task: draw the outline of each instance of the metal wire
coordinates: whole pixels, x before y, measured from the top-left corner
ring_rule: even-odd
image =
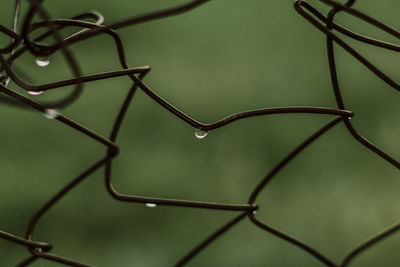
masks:
[[[346,109],[341,94],[335,63],[334,44],[339,45],[381,79],[394,89],[400,90],[400,85],[365,58],[333,31],[335,31],[367,44],[395,51],[400,51],[400,46],[361,35],[336,23],[333,18],[340,12],[345,12],[366,22],[400,39],[400,32],[369,16],[352,8],[355,0],[349,0],[343,4],[328,0],[319,0],[331,8],[330,12],[326,15],[319,11],[311,4],[303,0],[295,0],[294,5],[295,10],[312,25],[326,36],[326,42],[332,87],[336,98],[337,108],[302,106],[268,108],[246,111],[231,115],[214,123],[204,124],[192,118],[166,101],[154,92],[142,79],[151,71],[148,66],[130,68],[125,57],[123,43],[115,30],[120,28],[180,14],[196,8],[207,2],[207,0],[195,0],[179,6],[122,20],[110,25],[103,25],[104,20],[101,14],[95,12],[83,13],[69,19],[52,19],[40,0],[28,0],[29,9],[22,21],[22,33],[17,32],[20,17],[21,0],[16,0],[12,30],[0,24],[0,32],[10,37],[10,44],[0,50],[0,101],[4,104],[16,105],[26,108],[35,109],[97,141],[107,148],[107,154],[72,180],[43,205],[31,218],[24,238],[0,230],[0,238],[25,246],[32,255],[20,262],[17,266],[27,266],[39,258],[71,266],[93,266],[64,256],[52,254],[53,245],[42,241],[35,241],[33,237],[36,228],[44,214],[73,189],[100,167],[105,167],[105,184],[110,196],[119,201],[137,203],[149,203],[160,205],[222,210],[237,212],[237,216],[225,224],[177,261],[176,266],[183,266],[215,240],[228,231],[235,225],[246,218],[260,228],[304,250],[327,266],[347,266],[358,255],[400,229],[400,223],[389,228],[373,236],[346,255],[340,263],[335,263],[314,248],[258,219],[255,214],[256,209],[262,208],[257,204],[257,197],[277,173],[310,144],[339,123],[344,123],[350,135],[356,140],[394,166],[400,169],[400,163],[382,150],[359,134],[350,121],[354,113]],[[168,111],[194,128],[205,132],[218,129],[236,121],[251,117],[287,113],[309,113],[330,115],[334,117],[290,152],[261,180],[250,195],[247,203],[232,204],[161,198],[120,194],[112,184],[112,161],[119,151],[116,141],[121,125],[138,88]],[[100,135],[55,111],[76,101],[83,89],[83,83],[111,78],[127,75],[132,81],[132,85],[127,94],[108,138]],[[122,69],[104,73],[82,76],[79,66],[68,46],[103,33],[113,38]],[[42,85],[32,85],[27,83],[17,75],[12,65],[13,61],[28,51],[38,57],[46,57],[61,50],[75,78]],[[32,93],[38,93],[72,85],[76,86],[71,94],[57,101],[39,103],[7,87],[10,79],[21,88]],[[59,31],[66,27],[78,27],[82,29],[64,39]],[[44,27],[46,32],[34,39],[30,39],[30,33]],[[56,42],[52,46],[40,42],[52,36]],[[34,23],[34,15],[40,16],[41,20]],[[94,23],[85,20],[94,19]]]

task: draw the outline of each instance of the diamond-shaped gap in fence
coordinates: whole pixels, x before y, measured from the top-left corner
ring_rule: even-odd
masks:
[[[321,267],[326,266],[307,253],[287,242],[272,235],[265,233],[265,231],[253,225],[247,218],[245,218],[235,225],[224,234],[210,244],[190,261],[186,266],[190,267],[201,266],[219,266],[223,267],[234,266],[250,266],[254,267],[271,266],[277,267],[296,266]]]
[[[366,138],[388,153],[396,160],[400,160],[400,155],[396,148],[398,143],[398,134],[400,134],[400,130],[396,123],[390,118],[390,114],[396,113],[400,111],[396,102],[400,99],[400,93],[388,85],[369,70],[356,62],[359,62],[341,48],[335,45],[335,54],[340,87],[345,107],[351,110],[356,114],[354,119],[351,121],[355,129],[361,133]],[[386,71],[397,62],[400,62],[400,55],[391,51],[386,51],[381,48],[372,47],[358,42],[352,42],[354,48],[360,52],[372,62]],[[400,81],[397,75],[391,75],[391,78]],[[359,79],[356,77],[368,77],[368,79]],[[396,72],[390,71],[394,74]]]
[[[338,264],[342,261],[343,257],[367,239],[400,220],[400,215],[394,208],[393,204],[400,200],[396,188],[400,187],[397,171],[380,158],[358,143],[354,143],[343,125],[338,125],[308,147],[280,171],[263,190],[256,202],[262,207],[257,213],[256,218],[270,226],[301,241],[320,252],[325,256]],[[341,139],[341,144],[336,143],[335,139]],[[376,194],[386,197],[374,198]]]
[[[3,110],[2,128],[1,135],[4,136],[3,140],[8,140],[2,146],[7,153],[2,153],[2,162],[6,164],[1,169],[1,187],[3,202],[8,205],[1,205],[1,229],[17,236],[24,237],[28,222],[36,211],[50,198],[75,178],[75,176],[94,163],[94,159],[103,157],[104,149],[103,145],[79,133],[54,119],[47,119],[40,112],[5,106]],[[50,224],[41,225],[41,218],[38,223],[39,228],[43,227],[48,230],[53,229],[54,225]],[[73,211],[57,214],[58,218],[72,215]],[[44,241],[34,231],[33,240]],[[12,116],[19,120],[7,120],[7,116]],[[28,127],[31,134],[28,138],[25,133]],[[13,179],[4,179],[12,175]],[[25,168],[20,168],[21,164]]]
[[[113,171],[112,180],[116,189],[124,194],[146,196],[170,197],[180,199],[191,199],[201,201],[213,201],[227,203],[246,203],[248,195],[264,174],[270,168],[288,151],[304,139],[313,130],[329,119],[331,115],[295,114],[279,114],[239,121],[223,128],[210,131],[205,139],[195,139],[195,129],[186,125],[175,117],[167,113],[140,92],[138,92],[132,106],[132,112],[127,115],[126,120],[131,123],[122,128],[117,144],[126,148],[120,152],[120,156],[113,161]],[[178,189],[181,184],[185,184],[185,190]],[[292,131],[298,132],[295,136],[288,134]],[[279,138],[279,142],[269,142]]]
[[[43,218],[44,223],[58,222],[57,217],[59,213],[73,212],[74,216],[67,218],[61,223],[54,224],[55,228],[48,229],[38,226],[37,233],[45,239],[51,239],[56,244],[61,244],[54,249],[54,253],[78,259],[88,264],[96,266],[131,265],[157,266],[162,265],[171,266],[199,241],[237,214],[237,212],[224,212],[212,210],[197,209],[193,210],[189,208],[161,206],[153,207],[147,207],[142,204],[122,203],[108,198],[103,186],[102,173],[96,173],[88,180],[84,182],[69,194]],[[82,244],[86,250],[81,250],[76,247],[77,243]],[[99,250],[103,251],[102,255],[98,255]],[[86,195],[90,191],[90,196]]]

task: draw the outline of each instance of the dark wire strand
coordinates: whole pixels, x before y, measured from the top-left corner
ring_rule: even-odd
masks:
[[[384,74],[374,66],[370,62],[357,52],[349,45],[341,39],[329,29],[333,27],[332,25],[328,28],[319,22],[309,14],[302,9],[304,6],[307,10],[312,6],[309,4],[305,5],[303,0],[299,0],[294,3],[296,11],[318,29],[327,35],[327,44],[329,67],[331,77],[331,81],[337,104],[340,109],[344,109],[344,105],[339,86],[337,77],[336,66],[334,58],[333,45],[333,41],[334,41],[343,48],[374,73],[388,84],[391,85],[395,84],[389,77]],[[356,140],[388,162],[400,170],[400,163],[388,154],[357,132],[352,125],[349,120],[345,120],[344,122],[349,132]],[[392,87],[397,89],[396,85]],[[335,13],[331,13],[331,15]]]

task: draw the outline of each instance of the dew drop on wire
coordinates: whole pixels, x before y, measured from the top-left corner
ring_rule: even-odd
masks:
[[[44,115],[45,117],[49,119],[53,119],[57,118],[58,114],[59,115],[57,111],[54,109],[46,109]]]
[[[145,203],[145,206],[151,208],[153,208],[157,207],[157,204],[153,203]]]
[[[7,87],[11,79],[10,78],[10,77],[6,78],[2,81],[3,86]]]
[[[255,209],[252,213],[254,216],[257,215],[257,211]]]
[[[28,91],[28,95],[29,94],[34,96],[42,94],[44,91]]]
[[[199,129],[195,131],[195,137],[199,139],[202,139],[206,137],[208,133],[206,132],[208,131],[201,130]]]
[[[39,57],[35,59],[36,64],[40,67],[44,67],[48,66],[50,62],[49,58],[39,58]]]
[[[4,74],[0,72],[0,83],[4,86],[6,87],[10,81],[10,77],[8,77],[8,75],[6,73]]]

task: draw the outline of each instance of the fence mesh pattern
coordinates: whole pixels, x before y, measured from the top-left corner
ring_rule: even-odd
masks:
[[[106,154],[94,164],[88,167],[55,194],[35,212],[28,223],[25,236],[18,236],[5,231],[0,231],[0,238],[26,247],[31,255],[16,266],[28,266],[39,259],[50,261],[72,266],[93,266],[78,259],[73,259],[66,255],[55,255],[51,249],[58,244],[49,244],[44,240],[36,240],[33,236],[41,218],[64,197],[77,187],[97,170],[104,167],[104,179],[109,196],[118,201],[144,205],[148,207],[165,206],[178,206],[195,209],[209,209],[236,212],[236,216],[207,237],[175,262],[175,266],[183,266],[222,235],[229,235],[229,230],[239,222],[247,219],[257,227],[305,251],[327,266],[348,266],[353,259],[400,229],[400,223],[388,228],[371,237],[348,253],[340,262],[334,262],[314,247],[284,232],[269,225],[257,217],[257,211],[264,207],[257,201],[259,194],[279,172],[313,142],[325,133],[339,124],[343,124],[353,139],[361,144],[396,168],[400,168],[400,163],[384,151],[358,133],[351,121],[354,114],[351,110],[347,110],[342,97],[335,60],[334,46],[340,46],[390,87],[400,91],[400,85],[357,51],[337,33],[372,46],[394,51],[400,51],[399,45],[362,35],[335,22],[335,16],[340,13],[346,13],[387,33],[396,38],[400,38],[400,32],[376,19],[353,8],[354,0],[341,3],[330,0],[320,0],[331,10],[327,13],[321,12],[309,2],[301,0],[294,1],[294,10],[325,36],[331,83],[338,108],[307,106],[290,106],[258,109],[234,114],[210,124],[204,124],[189,116],[163,99],[143,81],[150,70],[149,66],[130,67],[125,57],[124,46],[116,30],[122,28],[188,12],[207,4],[208,0],[193,0],[184,4],[118,21],[105,26],[103,16],[98,12],[89,12],[80,14],[68,19],[53,18],[46,9],[43,1],[31,0],[24,2],[16,0],[15,4],[13,28],[0,25],[1,34],[9,37],[9,45],[0,48],[0,100],[4,103],[42,112],[46,118],[58,121],[105,146]],[[137,90],[141,91],[169,112],[195,129],[195,136],[200,139],[206,138],[207,134],[234,122],[252,117],[286,113],[295,114],[302,113],[325,114],[333,118],[307,138],[289,153],[262,178],[250,194],[246,203],[219,203],[123,194],[117,191],[113,185],[112,161],[120,153],[116,142],[121,125]],[[131,79],[131,85],[115,119],[110,135],[105,137],[74,121],[61,113],[61,109],[69,105],[78,99],[85,83],[113,78],[125,75]],[[121,67],[119,70],[84,76],[69,46],[99,35],[108,35],[113,39]],[[59,51],[63,54],[75,78],[39,85],[33,85],[26,82],[13,67],[13,61],[28,52],[34,55],[39,66],[46,66],[51,55]],[[44,103],[35,101],[33,96],[67,86],[75,86],[73,92],[59,100]],[[59,32],[69,27],[79,30],[66,37]],[[23,94],[9,88],[11,82],[28,93]],[[20,17],[21,4],[25,4],[29,7],[24,17]],[[34,38],[30,38],[35,30],[41,30],[41,34]],[[54,44],[45,42],[53,38]]]

